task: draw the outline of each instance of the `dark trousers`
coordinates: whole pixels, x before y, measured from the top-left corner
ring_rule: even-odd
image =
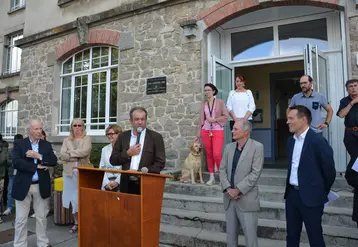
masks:
[[[129,194],[133,194],[140,195],[140,180],[134,181],[129,180],[128,185],[128,192]]]
[[[351,158],[356,157],[358,156],[358,131],[345,131],[344,139],[344,143],[347,150],[347,151],[351,157]]]
[[[289,187],[288,192],[288,196],[286,200],[286,213],[287,235],[286,239],[287,243],[286,247],[299,247],[300,241],[300,237],[303,223],[305,224],[306,230],[308,236],[310,247],[326,247],[323,237],[322,222],[322,218],[324,205],[316,207],[308,207],[303,203],[299,194],[299,191]]]

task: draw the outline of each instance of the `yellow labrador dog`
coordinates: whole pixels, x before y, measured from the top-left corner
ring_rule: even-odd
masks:
[[[204,182],[202,176],[201,155],[201,144],[197,142],[196,142],[190,147],[189,148],[191,151],[188,156],[185,160],[182,166],[182,175],[180,181],[181,182],[185,183],[191,181],[192,184],[196,184],[196,179],[198,174],[199,174],[200,182],[202,185]]]

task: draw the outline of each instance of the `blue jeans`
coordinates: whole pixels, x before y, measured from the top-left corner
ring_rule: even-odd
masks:
[[[9,175],[9,180],[8,187],[7,192],[8,190],[7,199],[7,208],[8,208],[12,209],[13,205],[13,200],[11,194],[12,194],[12,190],[14,178],[14,175],[10,176]]]

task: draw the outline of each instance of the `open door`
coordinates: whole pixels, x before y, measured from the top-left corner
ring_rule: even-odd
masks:
[[[329,93],[328,60],[328,58],[319,50],[317,45],[307,44],[304,50],[304,58],[305,74],[310,75],[313,79],[313,90],[322,94],[326,97],[328,102],[330,102]],[[328,128],[323,130],[323,135],[330,143],[330,137],[329,130]],[[327,113],[322,107],[321,111],[322,115],[322,122],[324,122],[326,118]]]
[[[234,73],[233,69],[230,65],[225,63],[219,59],[214,56],[211,56],[212,60],[212,83],[217,87],[218,91],[218,93],[216,97],[222,99],[225,103],[226,104],[228,96],[230,91],[233,90],[234,80]],[[232,138],[231,131],[229,125],[230,124],[226,124],[225,129],[225,144],[231,142]]]

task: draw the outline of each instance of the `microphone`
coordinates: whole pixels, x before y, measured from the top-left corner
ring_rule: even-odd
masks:
[[[141,172],[145,173],[149,173],[147,172],[149,171],[147,167],[142,167],[141,170]]]
[[[139,127],[137,129],[137,136],[136,145],[140,143],[140,137],[143,130],[143,128]]]

